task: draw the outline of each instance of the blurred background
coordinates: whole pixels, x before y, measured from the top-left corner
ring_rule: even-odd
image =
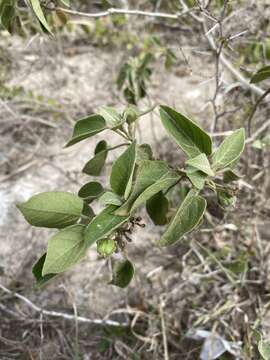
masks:
[[[0,28],[0,359],[151,359],[156,360],[269,359],[269,316],[270,202],[269,153],[270,141],[269,96],[257,102],[270,86],[269,80],[250,86],[249,79],[255,71],[270,63],[270,4],[268,0],[252,1],[139,0],[97,1],[71,1],[71,13],[65,12],[66,6],[45,0],[46,16],[55,36],[43,34],[40,26],[23,1],[17,3],[16,22],[12,24],[11,35],[4,27]],[[144,211],[140,214],[146,227],[137,229],[128,248],[136,268],[136,277],[126,290],[107,285],[110,278],[110,262],[98,256],[95,248],[89,250],[87,258],[44,288],[35,290],[31,266],[45,250],[50,230],[32,228],[25,221],[14,205],[41,191],[59,190],[76,192],[90,178],[80,172],[93,153],[96,143],[105,137],[98,135],[71,148],[63,149],[77,119],[95,112],[101,105],[110,105],[121,111],[131,100],[125,85],[121,86],[121,75],[126,65],[135,73],[141,91],[135,102],[142,111],[162,103],[174,107],[194,119],[205,129],[213,134],[217,146],[228,131],[242,127],[247,129],[247,146],[238,168],[241,177],[237,184],[238,199],[234,209],[224,211],[214,201],[209,203],[206,219],[198,231],[173,247],[159,249],[156,245],[163,227],[154,226]],[[156,110],[142,119],[138,133],[139,142],[153,145],[155,157],[181,167],[184,162],[183,155],[165,133]],[[123,9],[123,13],[93,17],[79,16],[76,12],[99,13],[111,8]],[[109,155],[106,166],[99,178],[104,186],[108,185],[108,174],[116,153]],[[107,132],[105,138],[111,146],[118,144],[118,136]],[[140,10],[142,14],[128,13],[130,9]],[[65,10],[50,11],[55,5]]]

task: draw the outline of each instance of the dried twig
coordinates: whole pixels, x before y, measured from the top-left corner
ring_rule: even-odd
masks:
[[[15,292],[13,292],[4,286],[5,285],[0,284],[0,289],[6,293],[22,301],[29,307],[35,311],[41,314],[51,317],[58,317],[67,320],[77,321],[79,322],[97,325],[118,326],[120,326],[125,327],[130,325],[126,322],[121,323],[117,321],[106,319],[107,320],[101,319],[90,319],[85,317],[72,315],[70,314],[43,309],[35,304],[27,298],[20,294]]]
[[[193,9],[189,9],[184,11],[180,13],[170,14],[172,13],[153,12],[137,10],[133,10],[116,8],[110,8],[107,10],[102,12],[92,13],[86,13],[68,9],[58,7],[54,10],[59,10],[66,13],[67,14],[88,18],[98,18],[110,16],[115,14],[132,15],[142,16],[147,17],[164,18],[169,19],[173,19],[175,20],[184,15],[193,11]]]

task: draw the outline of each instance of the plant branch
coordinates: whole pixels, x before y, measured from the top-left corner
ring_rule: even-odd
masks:
[[[72,315],[70,314],[60,312],[45,310],[36,305],[31,301],[27,298],[20,294],[15,292],[13,292],[1,284],[0,285],[0,289],[4,292],[10,295],[11,295],[25,303],[27,306],[31,308],[35,311],[41,314],[51,317],[57,317],[62,318],[66,320],[75,320],[79,322],[87,323],[97,325],[118,326],[123,326],[125,327],[129,325],[128,323],[122,323],[112,320],[94,319],[90,319],[85,317]]]
[[[59,7],[56,7],[55,10],[59,10],[67,14],[84,17],[87,18],[98,18],[110,16],[116,14],[130,15],[134,15],[148,17],[162,18],[171,19],[175,20],[184,15],[193,11],[193,9],[189,9],[179,13],[171,14],[173,13],[151,12],[138,10],[134,10],[115,8],[110,8],[107,10],[102,12],[92,13],[87,13],[81,12],[74,10],[67,9]]]

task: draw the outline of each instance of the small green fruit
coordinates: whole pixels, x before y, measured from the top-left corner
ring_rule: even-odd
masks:
[[[97,250],[100,255],[104,257],[107,257],[111,255],[115,252],[116,248],[116,245],[114,240],[110,239],[100,239],[97,243]]]

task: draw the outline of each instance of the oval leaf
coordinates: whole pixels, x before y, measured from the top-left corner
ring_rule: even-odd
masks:
[[[167,212],[168,214],[169,203],[167,199],[164,195],[162,191],[160,191],[149,199],[147,200],[146,205],[146,209],[148,214],[155,225],[165,225],[167,222]]]
[[[263,359],[264,360],[269,360],[270,358],[270,343],[265,342],[263,339],[260,339],[258,345],[258,350]]]
[[[169,134],[176,142],[185,153],[190,157],[195,157],[201,153],[204,153],[209,156],[212,152],[212,142],[210,136],[205,132],[196,124],[194,122],[175,110],[166,106],[160,106],[160,114],[163,125]]]
[[[73,132],[72,137],[68,143],[67,142],[66,147],[68,147],[77,143],[87,138],[89,138],[98,133],[106,129],[106,123],[103,117],[99,115],[91,115],[76,122]]]
[[[32,272],[36,280],[36,287],[39,288],[43,286],[49,281],[57,275],[58,274],[48,274],[44,276],[43,277],[42,272],[45,260],[47,253],[46,253],[42,255],[34,265],[32,269]]]
[[[79,190],[78,195],[79,197],[83,198],[86,202],[90,202],[102,195],[102,194],[104,191],[103,186],[98,182],[88,182]]]
[[[120,198],[117,194],[107,191],[109,192],[106,192],[100,197],[99,202],[104,205],[113,205],[120,206],[122,203],[121,196]]]
[[[40,2],[39,0],[29,0],[32,7],[33,11],[41,24],[46,30],[47,31],[52,34],[51,30],[47,21],[45,17],[41,7]]]
[[[148,144],[141,144],[143,145],[139,145],[137,148],[136,162],[139,163],[140,161],[147,160],[152,160],[153,158],[153,153],[150,145]]]
[[[80,224],[76,224],[59,231],[53,237],[49,239],[47,253],[42,271],[42,276],[49,274],[55,274],[63,272],[79,262],[86,254],[87,247],[84,238],[84,234],[85,226]]]
[[[83,211],[82,209],[81,219],[80,223],[86,225],[88,225],[93,218],[95,217],[95,214],[92,208],[85,202],[84,201]]]
[[[239,180],[242,177],[240,176],[230,169],[228,168],[229,169],[225,169],[225,171],[223,173],[223,182],[227,184],[228,183]]]
[[[87,162],[82,171],[86,174],[94,176],[99,176],[101,173],[102,169],[104,166],[107,156],[108,152],[107,149],[107,145],[106,141],[102,140],[97,145],[95,149],[95,156]]]
[[[266,66],[262,68],[253,75],[250,80],[250,83],[258,83],[266,79],[270,78],[270,66]]]
[[[243,128],[240,128],[227,137],[225,139],[214,153],[213,156],[213,169],[217,171],[223,169],[227,167],[236,161],[240,156],[244,149],[245,143],[245,132]]]
[[[97,241],[102,238],[104,238],[111,233],[125,222],[128,220],[129,216],[118,216],[114,214],[114,213],[117,208],[116,206],[111,205],[107,207],[93,219],[87,227],[85,233],[85,239],[88,247]]]
[[[123,288],[127,287],[131,281],[134,275],[134,268],[132,263],[128,260],[124,260],[116,265],[113,270],[113,278],[110,284]]]
[[[192,167],[197,169],[210,176],[214,176],[215,175],[212,169],[211,168],[209,161],[207,157],[204,153],[201,153],[201,154],[193,158],[186,161],[186,164],[192,166]]]
[[[145,202],[154,195],[160,191],[165,189],[171,186],[178,181],[180,177],[174,170],[170,169],[168,165],[162,161],[158,161],[144,160],[140,162],[137,173],[134,187],[128,199],[116,212],[116,214],[121,215],[126,215],[135,210],[139,206]]]
[[[117,128],[118,127],[124,122],[124,118],[113,108],[108,106],[104,106],[99,109],[99,111],[100,115],[105,119],[107,127],[111,129]]]
[[[194,168],[191,168],[187,170],[186,174],[189,179],[193,185],[195,187],[200,190],[204,187],[207,176],[206,174],[200,171],[195,169],[197,171],[193,171]]]
[[[73,194],[65,192],[45,192],[32,196],[27,202],[16,205],[30,225],[39,227],[58,228],[62,228],[77,222],[80,217],[83,207],[83,200]]]
[[[135,140],[122,154],[113,164],[110,178],[110,182],[112,190],[117,194],[121,196],[125,196],[125,198],[128,196],[132,185],[132,181],[135,164],[136,154],[136,145]]]
[[[206,207],[206,203],[205,199],[197,195],[197,190],[192,189],[187,195],[174,216],[165,232],[162,236],[159,242],[159,246],[166,246],[171,245],[175,243],[180,240],[183,236],[193,230],[199,223],[204,213]]]

